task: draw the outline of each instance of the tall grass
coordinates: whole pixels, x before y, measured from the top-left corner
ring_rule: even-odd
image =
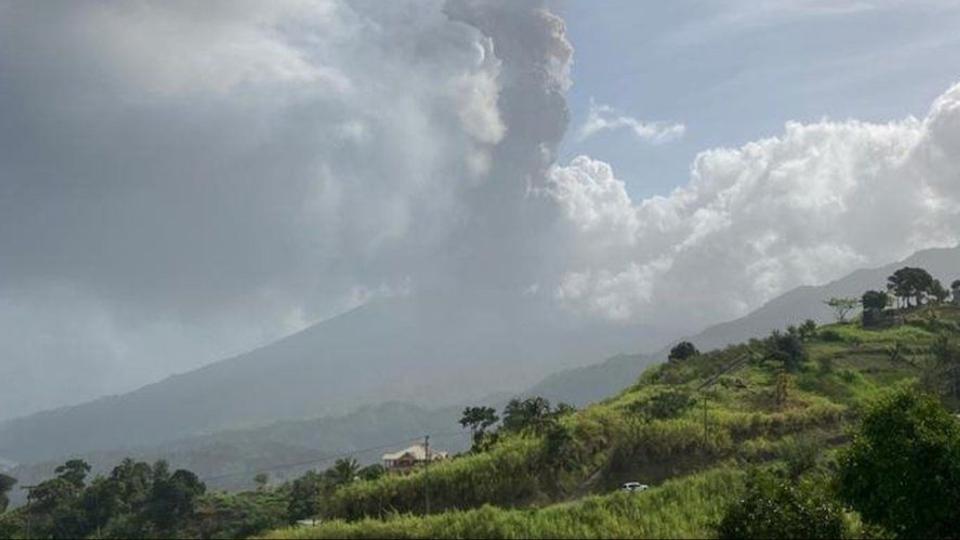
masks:
[[[511,510],[487,505],[477,509],[451,512],[423,517],[395,514],[383,519],[365,519],[353,523],[337,520],[314,527],[292,528],[276,531],[265,537],[272,539],[341,538],[649,538],[704,538],[714,536],[713,530],[723,510],[742,485],[743,473],[729,466],[676,480],[672,480],[642,493],[619,493],[584,498],[574,503],[560,504],[541,509]]]
[[[371,482],[358,482],[338,490],[326,503],[321,511],[324,516],[348,519],[386,515],[392,513],[423,513],[426,508],[426,497],[432,499],[431,512],[474,507],[493,501],[504,506],[510,506],[528,502],[547,490],[542,476],[538,474],[536,455],[539,449],[539,439],[528,437],[516,437],[488,452],[457,459],[430,467],[429,471],[420,471],[406,476],[388,475]]]

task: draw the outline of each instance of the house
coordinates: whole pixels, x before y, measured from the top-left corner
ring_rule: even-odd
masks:
[[[431,448],[428,457],[426,449],[423,444],[417,444],[397,452],[383,454],[382,461],[384,468],[389,472],[407,472],[420,465],[426,464],[428,461],[433,462],[444,460],[448,458],[448,453],[443,451],[438,451]]]

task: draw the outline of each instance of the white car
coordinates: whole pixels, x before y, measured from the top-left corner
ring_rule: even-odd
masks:
[[[627,482],[622,485],[621,488],[623,491],[630,492],[641,492],[650,489],[648,485],[637,482]]]

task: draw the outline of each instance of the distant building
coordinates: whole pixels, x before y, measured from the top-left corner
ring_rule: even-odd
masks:
[[[393,453],[387,453],[382,455],[382,462],[385,469],[389,472],[407,472],[420,465],[430,462],[442,461],[448,458],[448,453],[443,451],[438,451],[431,448],[429,451],[429,457],[423,444],[417,444],[403,450]]]

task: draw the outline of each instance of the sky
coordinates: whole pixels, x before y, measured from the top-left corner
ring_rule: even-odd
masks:
[[[684,126],[683,136],[664,142],[638,136],[629,128],[611,129],[586,140],[568,136],[562,147],[562,160],[585,154],[614,164],[633,198],[663,195],[687,181],[691,162],[698,152],[715,147],[735,147],[759,138],[778,135],[788,121],[815,122],[823,118],[884,122],[912,115],[922,118],[935,98],[958,79],[960,56],[954,54],[960,44],[960,5],[951,1],[795,1],[753,2],[740,0],[670,1],[602,0],[598,2],[567,2],[560,5],[576,50],[569,100],[575,127],[584,125],[590,113],[590,101],[616,109],[609,117],[626,116],[648,123]]]
[[[654,324],[678,335],[739,316],[797,285],[822,283],[864,266],[889,263],[924,247],[956,245],[960,228],[960,58],[955,55],[960,6],[952,2],[828,1],[738,2],[564,2],[469,0],[288,0],[272,2],[0,2],[0,380],[17,381],[0,396],[0,419],[122,391],[255,347],[368,301],[434,295],[468,307],[472,296],[503,298],[503,310],[533,297],[555,315],[588,324]]]

